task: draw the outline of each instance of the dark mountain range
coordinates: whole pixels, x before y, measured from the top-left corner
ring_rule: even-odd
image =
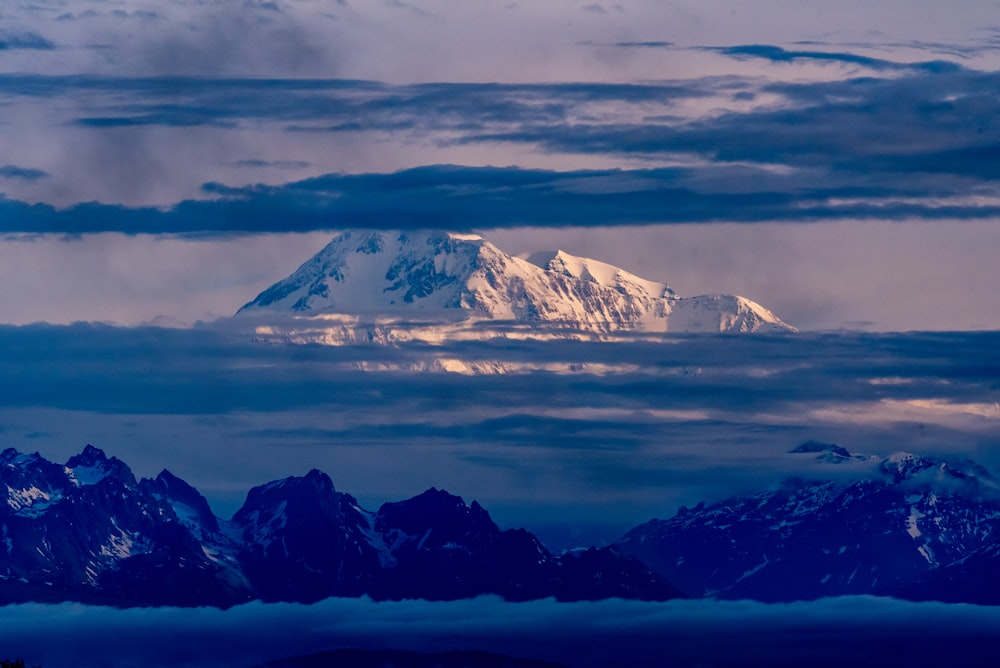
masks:
[[[902,453],[887,458],[859,457],[838,446],[807,443],[792,451],[797,456],[810,454],[834,466],[829,480],[791,479],[774,489],[680,511],[671,519],[650,521],[628,532],[616,545],[621,552],[635,557],[694,597],[707,596],[730,599],[748,598],[767,602],[801,600],[852,594],[891,594],[910,598],[998,603],[1000,591],[993,578],[1000,554],[1000,495],[995,481],[985,469],[971,462],[923,457]],[[842,463],[868,461],[872,470],[858,479],[845,481]]]
[[[6,502],[0,508],[0,601],[77,601],[115,605],[229,606],[251,600],[311,602],[332,596],[450,600],[494,593],[514,601],[554,596],[561,600],[588,600],[611,597],[664,601],[682,594],[633,559],[607,547],[564,556],[552,555],[530,532],[500,529],[482,507],[434,488],[407,501],[385,504],[377,513],[362,509],[353,497],[336,491],[328,475],[315,470],[251,489],[244,504],[229,522],[215,516],[204,498],[194,488],[165,470],[154,479],[137,480],[124,463],[91,446],[62,466],[9,448],[0,454],[0,481],[6,488]]]
[[[566,601],[612,598],[666,600],[683,596],[788,601],[854,594],[891,595],[909,599],[1000,604],[1000,590],[993,577],[1000,562],[1000,490],[989,472],[972,462],[899,454],[883,459],[853,455],[842,447],[807,442],[792,453],[819,459],[831,470],[828,479],[790,479],[770,490],[681,511],[668,520],[653,520],[635,528],[613,546],[552,553],[529,531],[500,529],[480,505],[433,488],[413,498],[367,511],[352,496],[337,491],[327,474],[317,471],[255,487],[230,521],[218,518],[198,491],[166,470],[155,478],[138,480],[124,463],[91,446],[62,465],[9,449],[0,453],[0,481],[6,489],[6,504],[0,504],[0,601],[76,601],[122,606],[174,605],[227,607],[251,600],[312,602],[331,597],[452,600],[493,593],[513,602],[551,597]]]
[[[967,556],[925,574],[914,581],[893,589],[889,593],[895,596],[918,601],[935,600],[952,603],[970,603],[982,605],[1000,605],[1000,582],[996,577],[1000,569],[1000,540],[995,539],[988,544],[976,550]]]

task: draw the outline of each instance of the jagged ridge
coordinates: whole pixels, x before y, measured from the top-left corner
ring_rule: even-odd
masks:
[[[837,465],[830,479],[789,479],[776,488],[691,509],[683,508],[668,520],[653,520],[628,532],[616,545],[622,552],[636,557],[693,596],[754,599],[771,602],[854,594],[903,594],[913,598],[944,598],[939,578],[931,576],[939,569],[953,575],[953,590],[959,591],[960,570],[949,566],[991,551],[1000,553],[1000,496],[992,476],[976,463],[899,453],[886,458],[854,455],[838,445],[809,442],[791,451]],[[845,467],[851,463],[869,471],[856,480],[845,480]],[[923,587],[909,585],[927,581]]]
[[[434,488],[408,501],[384,504],[378,512],[363,510],[352,496],[337,492],[330,477],[318,470],[255,487],[229,522],[214,516],[202,494],[169,472],[138,481],[123,462],[90,445],[63,466],[9,449],[0,453],[0,481],[6,489],[6,503],[0,505],[0,602],[69,600],[116,605],[229,606],[251,600],[310,602],[333,596],[371,596],[378,599],[420,598],[449,600],[492,593],[517,601],[553,596],[565,601],[615,597],[661,600],[682,596],[676,589],[634,560],[608,548],[567,556],[552,555],[530,532],[500,529],[480,505]]]

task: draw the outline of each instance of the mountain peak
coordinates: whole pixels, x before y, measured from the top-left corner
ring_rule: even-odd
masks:
[[[528,255],[528,261],[547,271],[578,280],[591,282],[624,294],[638,293],[648,297],[668,299],[673,299],[677,297],[676,293],[663,283],[643,279],[616,266],[594,259],[575,256],[563,250],[556,250]]]
[[[437,540],[442,540],[447,536],[463,535],[477,532],[489,534],[499,532],[498,526],[492,521],[487,511],[474,501],[471,505],[467,505],[462,498],[432,487],[419,495],[408,500],[383,504],[378,513],[378,528],[393,527],[410,536],[428,535],[435,530]]]
[[[971,460],[945,457],[923,456],[907,452],[897,452],[885,458],[879,465],[882,472],[891,476],[896,482],[909,481],[930,484],[967,484],[982,488],[996,489],[997,485],[994,478],[988,470]]]
[[[287,278],[267,288],[237,313],[304,320],[312,333],[295,332],[289,340],[333,343],[348,340],[391,340],[416,339],[440,342],[454,335],[469,336],[468,330],[455,331],[454,322],[477,323],[490,320],[529,326],[540,337],[569,334],[603,337],[616,332],[727,332],[794,331],[771,312],[746,298],[724,294],[681,299],[666,283],[642,278],[616,266],[560,250],[513,257],[478,235],[434,230],[395,231],[349,230],[340,234]],[[392,323],[392,332],[355,332],[355,328],[376,323]],[[503,336],[502,329],[480,328],[480,337]]]
[[[13,466],[27,462],[33,462],[41,460],[41,456],[37,451],[30,454],[24,454],[14,448],[8,448],[0,452],[0,462],[9,466]]]
[[[837,463],[855,460],[864,460],[869,459],[864,455],[855,455],[845,448],[836,444],[830,443],[825,443],[814,440],[808,440],[788,452],[791,454],[815,454],[816,458],[829,462]]]
[[[285,496],[296,490],[300,490],[308,494],[321,494],[328,497],[336,493],[332,480],[328,475],[316,469],[312,469],[303,476],[292,476],[266,483],[251,490],[251,494],[257,493],[262,496],[277,494]]]
[[[561,250],[542,250],[525,254],[520,257],[529,263],[541,269],[547,269],[550,263],[561,254],[565,252]]]
[[[123,462],[115,457],[108,458],[103,450],[88,443],[81,453],[70,458],[67,462],[65,468],[66,474],[74,485],[80,486],[97,484],[108,478],[115,479],[127,486],[135,486],[137,482],[130,468]]]
[[[67,462],[67,466],[71,467],[85,465],[91,465],[101,463],[108,461],[107,457],[103,450],[91,444],[87,444],[81,452],[73,457]]]

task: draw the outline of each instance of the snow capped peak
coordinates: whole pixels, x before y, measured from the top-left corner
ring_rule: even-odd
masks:
[[[795,331],[769,311],[748,299],[724,294],[682,299],[665,283],[644,279],[613,265],[558,250],[514,258],[478,235],[432,230],[398,231],[348,230],[339,235],[291,275],[267,289],[239,310],[239,315],[291,316],[316,333],[289,332],[288,340],[330,343],[358,340],[386,341],[415,339],[439,342],[457,336],[469,338],[472,326],[458,332],[454,323],[480,324],[476,337],[504,336],[503,328],[492,330],[480,326],[486,320],[531,327],[527,333],[543,337],[577,335],[604,337],[616,332],[728,332]]]
[[[481,249],[489,244],[476,235],[459,235],[441,231],[412,231],[402,232],[350,230],[339,235],[289,277],[271,287],[242,308],[241,312],[265,309],[313,314],[328,313],[373,314],[417,307],[425,309],[461,308],[462,282],[475,270]]]
[[[977,463],[967,459],[929,456],[922,456],[906,452],[897,452],[885,458],[879,465],[882,472],[893,477],[896,482],[907,481],[913,483],[932,485],[968,485],[983,491],[990,490],[995,493],[999,487],[990,472]]]
[[[92,445],[88,444],[81,453],[69,459],[65,466],[65,473],[74,486],[94,485],[112,477],[129,486],[136,485],[135,477],[127,465],[115,457],[109,459],[102,450]]]
[[[584,281],[589,281],[625,294],[639,293],[649,297],[672,299],[677,294],[664,283],[646,280],[613,265],[589,258],[575,256],[561,250],[531,254],[527,257],[527,261],[547,271]]]
[[[0,464],[4,464],[12,468],[22,466],[41,461],[42,459],[41,455],[37,452],[29,454],[24,454],[13,448],[8,448],[0,453]]]
[[[897,480],[911,479],[922,471],[934,467],[936,462],[908,452],[896,452],[885,458],[881,464],[880,468],[885,472],[892,475]]]

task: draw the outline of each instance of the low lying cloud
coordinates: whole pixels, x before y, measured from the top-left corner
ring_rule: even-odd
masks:
[[[365,344],[334,347],[307,345],[266,345],[252,342],[252,323],[238,320],[190,329],[124,328],[96,325],[0,327],[0,365],[18,377],[0,396],[4,406],[27,405],[147,413],[155,402],[168,401],[184,412],[220,413],[235,410],[273,410],[306,405],[365,402],[363,388],[380,388],[381,401],[393,396],[420,399],[406,384],[431,382],[425,373],[402,373],[393,379],[395,389],[381,385],[392,373],[349,372],[352,363],[375,360],[402,367],[429,356],[449,356],[462,359],[560,363],[620,366],[627,371],[606,376],[576,376],[545,372],[507,377],[499,388],[495,378],[439,374],[431,378],[442,387],[464,387],[463,392],[446,392],[456,402],[476,402],[492,406],[520,406],[524,397],[550,396],[549,407],[590,406],[592,401],[608,408],[626,407],[637,397],[650,409],[699,409],[714,407],[771,410],[809,403],[826,406],[840,402],[933,399],[959,403],[992,401],[998,369],[983,362],[999,340],[996,332],[953,332],[894,334],[843,333],[755,336],[668,335],[663,342],[637,341],[622,345],[583,342],[519,341],[458,342],[442,346],[413,343],[388,347]],[[80,394],[72,390],[78,378],[102,381],[104,391]],[[203,389],[196,398],[187,393],[207,381],[217,387],[218,393]],[[156,396],[134,391],[144,385],[164,388]],[[341,389],[349,377],[354,394],[344,394]]]
[[[617,344],[504,341],[435,345],[323,347],[252,343],[252,332],[233,323],[193,329],[119,328],[92,325],[0,327],[0,369],[7,381],[0,390],[0,425],[5,446],[40,452],[54,461],[64,461],[90,441],[135,467],[138,475],[153,476],[166,467],[203,491],[220,515],[232,514],[251,486],[317,468],[328,472],[340,490],[356,495],[368,508],[410,496],[435,486],[480,502],[505,526],[531,526],[535,523],[604,523],[621,531],[653,517],[669,516],[676,507],[760,489],[791,475],[827,477],[832,474],[820,461],[786,452],[808,439],[835,442],[855,452],[885,455],[902,450],[935,455],[966,455],[1000,471],[995,445],[998,370],[983,362],[1000,343],[997,333],[803,334],[792,336],[671,336],[660,342]],[[413,371],[359,371],[362,364],[402,367],[439,355],[457,359],[604,365],[624,371],[605,375],[534,372],[501,376],[471,376]]]
[[[21,167],[14,165],[5,165],[0,167],[0,178],[15,179],[19,179],[31,181],[48,177],[48,173],[42,170],[30,168]]]
[[[9,50],[20,50],[24,49],[33,50],[51,50],[56,48],[54,43],[47,39],[33,32],[17,33],[10,33],[0,32],[0,51]]]
[[[269,660],[346,647],[430,652],[472,648],[517,657],[556,661],[578,668],[679,665],[876,666],[899,663],[919,667],[954,661],[964,666],[989,666],[1000,624],[990,608],[855,597],[776,605],[747,602],[685,601],[651,603],[611,600],[593,603],[560,603],[550,600],[511,604],[491,596],[447,603],[414,601],[375,603],[366,599],[332,599],[311,605],[253,603],[224,611],[209,609],[144,609],[122,610],[75,605],[19,605],[0,608],[0,645],[9,653],[50,668],[145,666],[249,668]]]

